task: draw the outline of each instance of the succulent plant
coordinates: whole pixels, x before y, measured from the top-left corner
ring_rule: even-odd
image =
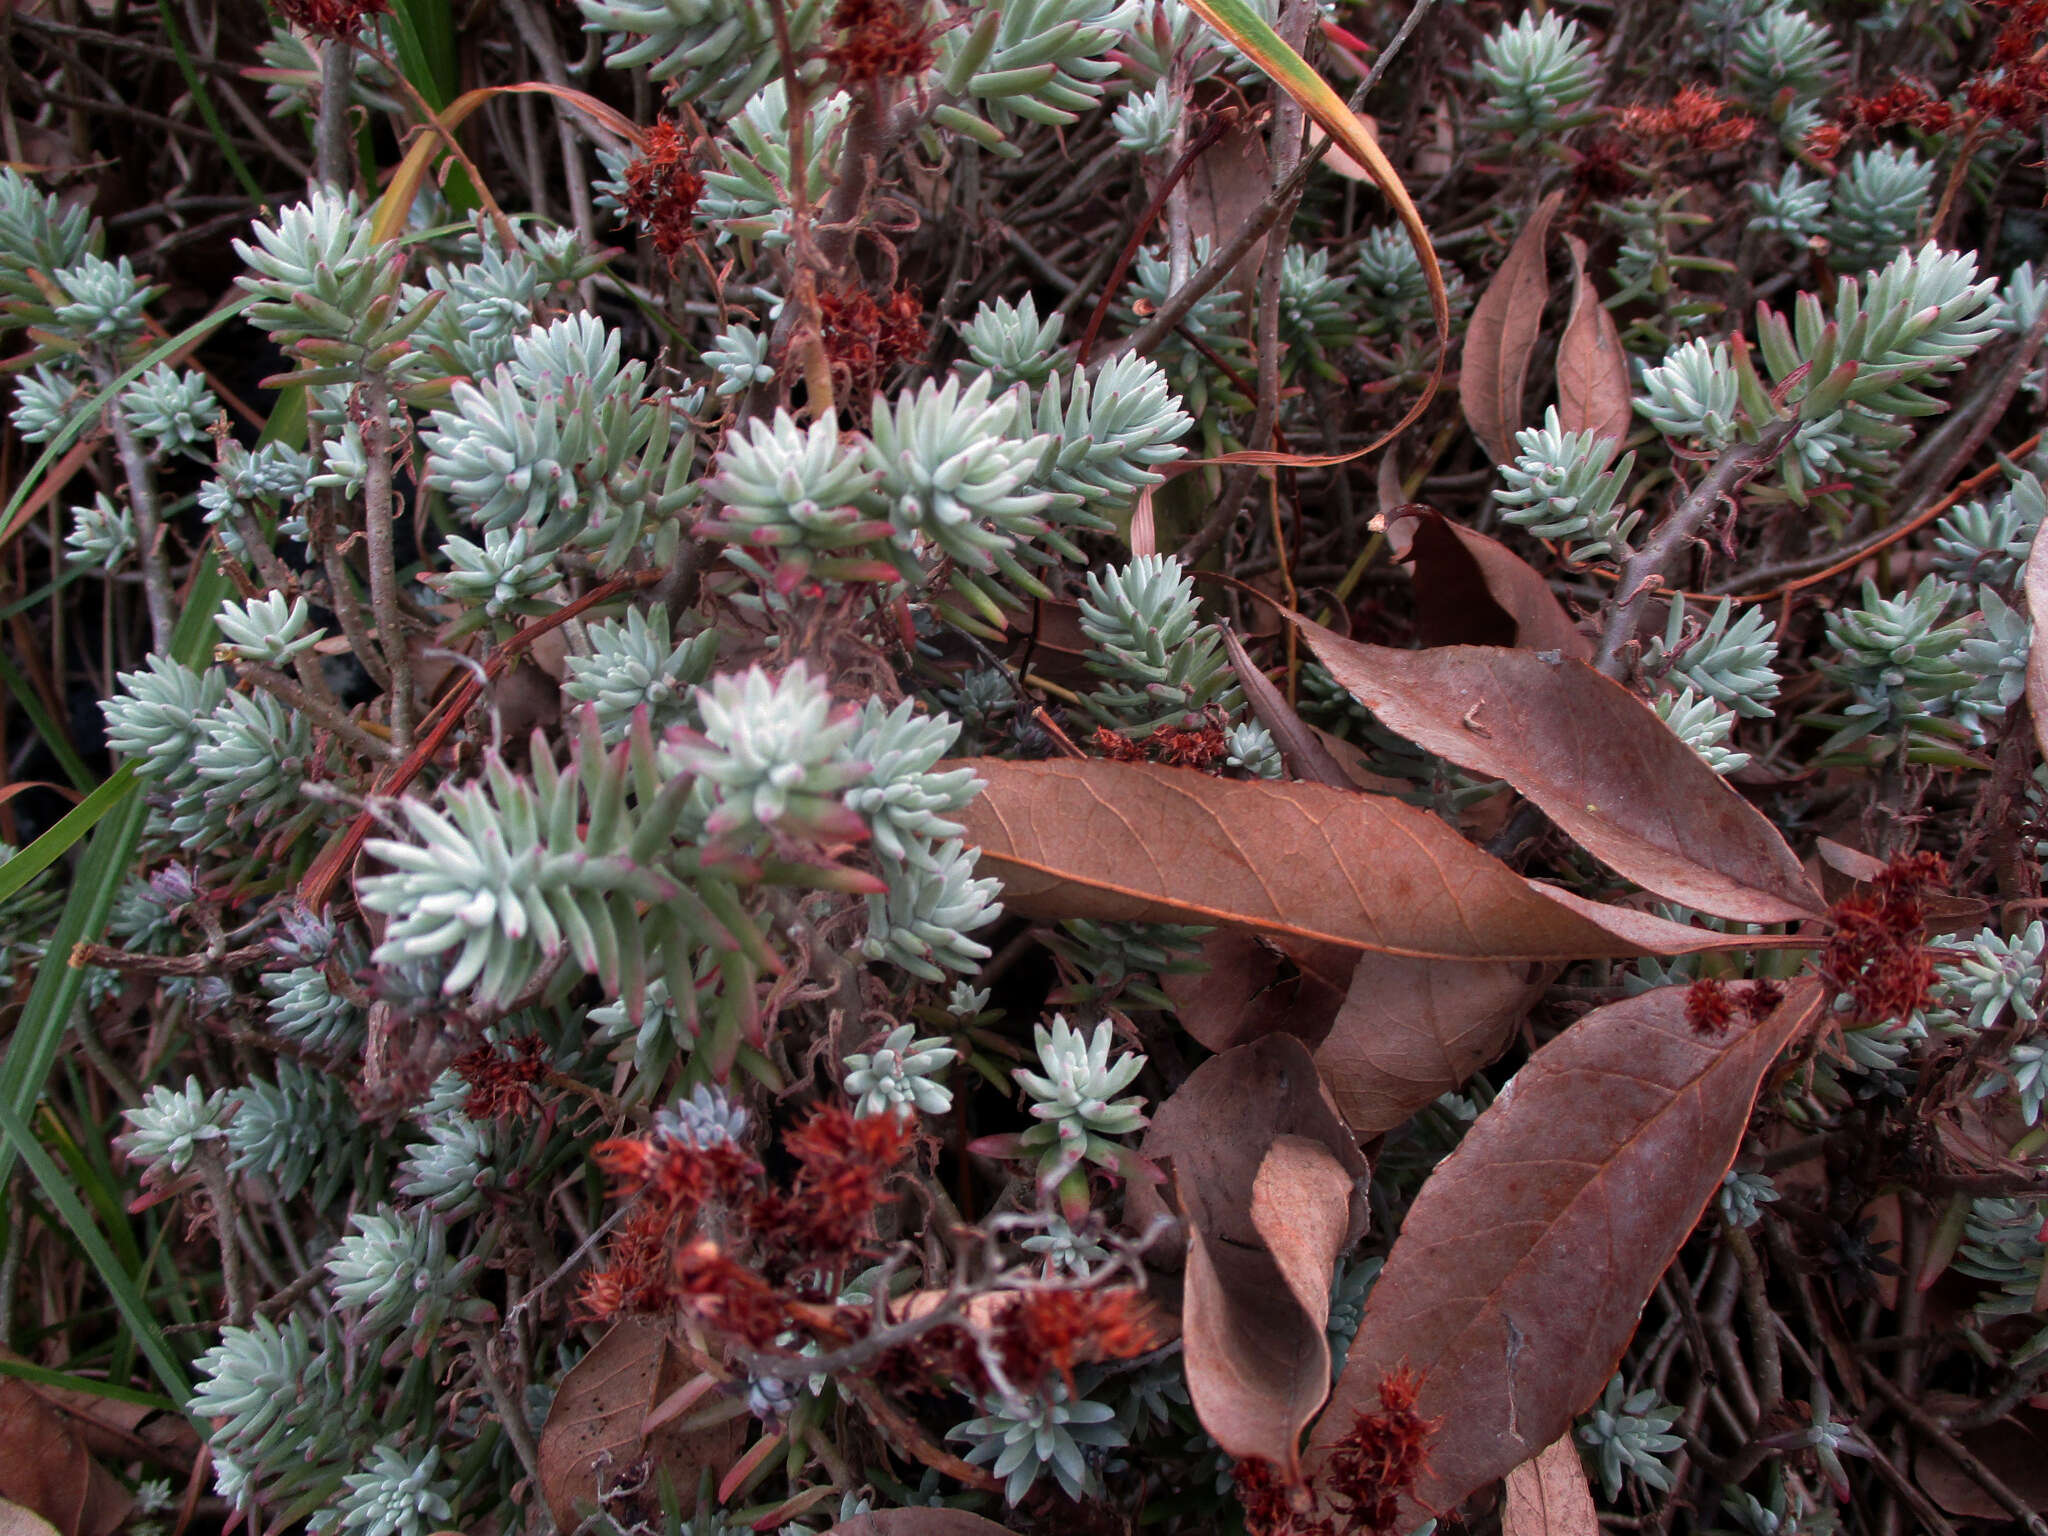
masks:
[[[943,1035],[916,1039],[914,1025],[904,1024],[891,1031],[874,1052],[849,1053],[843,1060],[847,1071],[842,1083],[846,1092],[857,1099],[857,1112],[862,1115],[919,1113],[943,1115],[951,1108],[952,1095],[939,1079],[958,1054]]]

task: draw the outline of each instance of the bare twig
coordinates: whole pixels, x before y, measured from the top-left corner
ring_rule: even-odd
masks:
[[[390,682],[388,694],[393,743],[402,754],[410,747],[412,728],[412,674],[405,633],[398,603],[393,531],[392,440],[388,396],[382,376],[373,375],[364,380],[362,432],[367,459],[364,502],[372,609]]]
[[[2009,1511],[2032,1536],[2048,1536],[2048,1523],[2022,1498],[1931,1415],[1895,1386],[1874,1363],[1865,1358],[1859,1362],[1868,1384],[1921,1435],[1938,1448],[1989,1495]]]
[[[320,52],[319,106],[315,126],[316,169],[319,180],[337,192],[345,192],[352,184],[351,166],[352,136],[349,130],[348,109],[353,73],[353,44],[347,37],[329,38]]]
[[[118,395],[106,404],[101,416],[113,438],[135,518],[145,598],[155,650],[169,654],[176,615],[176,600],[148,456],[137,440]],[[93,363],[94,376],[102,392],[112,386],[118,375],[112,361],[96,353]]]
[[[1625,672],[1624,648],[1634,634],[1642,601],[1657,587],[1664,571],[1714,512],[1746,482],[1773,462],[1798,429],[1797,418],[1786,418],[1766,428],[1757,442],[1734,444],[1723,451],[1705,477],[1675,510],[1662,521],[1644,549],[1632,553],[1623,565],[1615,594],[1610,598],[1596,665],[1607,676],[1619,678]]]

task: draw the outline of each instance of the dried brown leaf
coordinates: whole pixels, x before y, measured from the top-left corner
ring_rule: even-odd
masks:
[[[986,787],[962,814],[968,842],[982,849],[981,871],[1003,879],[1005,907],[1031,917],[1235,924],[1289,940],[1451,959],[1570,959],[1758,946],[1759,938],[1690,928],[1646,914],[1603,906],[1524,879],[1427,813],[1393,799],[1301,783],[1227,780],[1151,764],[973,759],[953,764],[972,767]]]
[[[702,1468],[721,1474],[744,1449],[745,1421],[731,1418],[694,1428],[689,1417],[644,1433],[647,1416],[695,1371],[661,1325],[637,1320],[618,1321],[564,1378],[555,1396],[538,1444],[540,1491],[559,1530],[573,1530],[597,1501],[600,1483],[607,1488],[628,1480],[629,1472],[644,1459],[668,1471],[683,1519],[695,1509]]]
[[[1231,626],[1224,623],[1222,633],[1229,658],[1254,715],[1272,735],[1289,771],[1295,778],[1341,788],[1353,787],[1349,774],[1282,694],[1254,663]]]
[[[1998,1422],[1959,1434],[1960,1443],[2014,1494],[2037,1511],[2048,1512],[2048,1414],[2023,1404]],[[2012,1513],[1936,1445],[1923,1442],[1914,1460],[1915,1480],[1934,1502],[1949,1513],[1973,1518],[2006,1521]],[[1960,1417],[1978,1405],[1965,1398],[1931,1395],[1923,1405],[1936,1412]]]
[[[1389,534],[1398,558],[1412,562],[1417,634],[1424,645],[1475,644],[1513,645],[1532,650],[1554,650],[1581,660],[1591,660],[1593,643],[1582,634],[1539,572],[1499,541],[1450,521],[1434,510],[1419,507],[1414,515],[1389,520]]]
[[[1598,1515],[1580,1458],[1569,1434],[1551,1443],[1534,1458],[1513,1469],[1507,1474],[1502,1520],[1503,1536],[1599,1536]]]
[[[1314,1049],[1321,1044],[1344,1003],[1351,973],[1361,958],[1360,951],[1332,945],[1304,944],[1280,945],[1241,928],[1224,927],[1213,930],[1201,944],[1201,957],[1208,969],[1197,973],[1172,973],[1160,978],[1161,988],[1173,1002],[1181,1026],[1208,1050],[1220,1052],[1276,1031],[1292,1034]]]
[[[1523,424],[1522,408],[1529,362],[1537,340],[1548,292],[1548,274],[1544,251],[1547,232],[1564,195],[1561,190],[1550,193],[1533,212],[1472,312],[1463,346],[1460,377],[1460,399],[1467,422],[1495,463],[1513,462],[1513,437]]]
[[[92,1457],[72,1420],[28,1382],[0,1377],[0,1498],[16,1503],[50,1523],[64,1536],[108,1536],[125,1521],[134,1501],[118,1480]]]
[[[1316,1062],[1341,1112],[1356,1134],[1364,1139],[1389,1131],[1445,1093],[1456,1091],[1470,1076],[1501,1053],[1548,983],[1550,968],[1531,963],[1439,961],[1369,953],[1359,957],[1347,995],[1316,1052]]]
[[[1010,1536],[1009,1529],[967,1511],[933,1507],[906,1507],[859,1515],[833,1526],[824,1536]]]
[[[1568,1432],[1573,1418],[1599,1394],[1635,1329],[1642,1306],[1704,1209],[1739,1147],[1761,1080],[1783,1047],[1820,1013],[1823,990],[1810,979],[1792,984],[1779,1008],[1761,1023],[1717,1036],[1698,1035],[1685,1020],[1686,987],[1663,988],[1595,1010],[1537,1052],[1422,1186],[1376,1284],[1330,1407],[1312,1435],[1309,1470],[1376,1400],[1379,1381],[1404,1364],[1422,1378],[1418,1411],[1442,1420],[1405,1521],[1450,1508]]]
[[[2031,713],[2036,741],[2044,757],[2048,757],[2048,636],[2042,632],[2048,624],[2048,522],[2044,522],[2033,539],[2024,575],[2023,588],[2031,620],[2033,644],[2029,656],[2026,683],[2026,694]]]
[[[1823,914],[1826,905],[1776,828],[1674,734],[1639,697],[1584,663],[1517,649],[1460,646],[1413,652],[1361,645],[1302,619],[1302,629],[1320,660],[1389,729],[1469,770],[1504,779],[1532,800],[1587,851],[1646,889],[1724,918],[1773,923]]]
[[[1274,1035],[1216,1056],[1196,1070],[1160,1110],[1144,1140],[1146,1155],[1170,1167],[1189,1233],[1182,1316],[1184,1356],[1191,1400],[1205,1428],[1233,1457],[1266,1457],[1293,1475],[1300,1435],[1328,1394],[1328,1286],[1336,1259],[1364,1233],[1366,1162],[1319,1081],[1307,1049],[1291,1036]]]
[[[1573,302],[1557,358],[1559,418],[1566,432],[1589,431],[1618,445],[1628,437],[1632,419],[1632,388],[1627,360],[1614,319],[1602,303],[1587,269],[1585,243],[1575,236],[1565,236],[1573,261]]]

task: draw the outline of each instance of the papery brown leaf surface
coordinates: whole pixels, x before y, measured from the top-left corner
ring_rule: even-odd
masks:
[[[1292,1034],[1314,1049],[1324,1040],[1343,1005],[1352,972],[1362,958],[1360,951],[1330,944],[1292,943],[1282,946],[1242,928],[1221,927],[1208,934],[1201,943],[1202,972],[1170,973],[1160,978],[1160,987],[1173,1002],[1181,1026],[1208,1050],[1220,1052],[1276,1031]]]
[[[110,1536],[127,1518],[134,1500],[118,1480],[92,1456],[71,1417],[43,1397],[36,1387],[18,1378],[0,1378],[0,1498],[22,1506],[48,1522],[64,1536]]]
[[[1524,879],[1431,815],[1397,800],[1308,784],[1229,780],[1151,764],[963,759],[944,765],[971,767],[986,786],[961,815],[968,842],[981,848],[981,872],[1002,878],[1006,908],[1031,917],[1236,924],[1290,940],[1453,959],[1553,959],[1632,956],[1758,945],[1758,938],[1685,927],[1644,913],[1605,907]]]
[[[643,1424],[651,1410],[696,1373],[659,1323],[634,1319],[619,1320],[561,1381],[538,1442],[540,1491],[559,1530],[572,1530],[584,1519],[577,1506],[596,1504],[600,1457],[604,1459],[606,1485],[614,1483],[644,1457],[668,1470],[680,1512],[686,1520],[696,1505],[702,1468],[721,1475],[744,1448],[747,1422],[743,1416],[693,1429],[687,1416],[643,1435]]]
[[[912,1507],[879,1511],[856,1516],[831,1527],[824,1536],[1011,1536],[1008,1528],[966,1511],[932,1507]]]
[[[1204,1427],[1231,1456],[1270,1459],[1292,1477],[1300,1434],[1327,1396],[1329,1283],[1336,1259],[1363,1234],[1367,1213],[1362,1187],[1369,1167],[1320,1082],[1307,1048],[1289,1035],[1273,1035],[1212,1057],[1161,1106],[1143,1142],[1145,1155],[1169,1168],[1188,1234],[1182,1310],[1183,1353],[1191,1400]]]
[[[1958,1434],[1961,1444],[2013,1493],[2036,1511],[2048,1512],[2048,1414],[2024,1403],[1994,1423]],[[1913,1473],[1920,1488],[1942,1509],[1954,1515],[2007,1522],[2012,1513],[1982,1488],[1938,1446],[1922,1442],[1914,1458]],[[1921,1405],[1939,1415],[1960,1417],[1978,1406],[1974,1401],[1949,1394],[1931,1394]]]
[[[26,1506],[0,1496],[0,1536],[62,1536],[55,1526],[42,1516]]]
[[[1590,431],[1598,438],[1611,440],[1618,447],[1628,436],[1632,421],[1632,385],[1627,360],[1613,315],[1603,304],[1588,272],[1586,244],[1574,235],[1565,236],[1573,264],[1573,301],[1557,356],[1558,408],[1561,425],[1566,432]]]
[[[1502,1513],[1502,1536],[1599,1536],[1598,1514],[1578,1451],[1568,1433],[1507,1474]]]
[[[2034,536],[2024,573],[2023,589],[2031,619],[2031,641],[2026,678],[2026,695],[2031,714],[2036,742],[2044,757],[2048,757],[2048,635],[2044,635],[2044,626],[2048,626],[2048,522]]]
[[[1635,1330],[1641,1309],[1733,1162],[1764,1075],[1785,1045],[1820,1014],[1825,995],[1815,980],[1788,986],[1782,1004],[1761,1023],[1702,1037],[1685,1020],[1686,987],[1665,987],[1593,1011],[1535,1053],[1426,1182],[1409,1211],[1374,1289],[1333,1399],[1312,1435],[1309,1473],[1362,1412],[1374,1408],[1379,1381],[1403,1364],[1422,1376],[1418,1412],[1442,1420],[1401,1529],[1454,1505],[1569,1432],[1574,1417],[1599,1395]]]
[[[1542,575],[1500,541],[1449,520],[1430,508],[1421,508],[1406,516],[1388,519],[1389,541],[1399,559],[1412,563],[1417,636],[1425,647],[1459,644],[1510,645],[1533,650],[1551,650],[1589,661],[1595,648],[1570,617]]]
[[[1252,660],[1233,628],[1227,624],[1220,626],[1226,650],[1252,713],[1271,735],[1282,754],[1284,764],[1294,778],[1340,788],[1354,787],[1349,773],[1324,744],[1322,737],[1298,715],[1287,699]]]
[[[1198,157],[1184,179],[1190,231],[1196,239],[1206,239],[1217,250],[1237,233],[1263,203],[1273,184],[1273,173],[1264,133],[1248,122],[1230,129]],[[1253,243],[1233,270],[1231,281],[1243,292],[1255,292],[1267,241],[1265,237]]]
[[[1460,401],[1468,423],[1495,464],[1514,462],[1514,434],[1523,426],[1522,407],[1530,358],[1538,339],[1548,291],[1548,271],[1544,251],[1548,230],[1564,195],[1561,190],[1549,193],[1533,212],[1472,311],[1463,346],[1460,367]]]
[[[1350,641],[1303,618],[1300,625],[1319,661],[1391,731],[1472,771],[1505,780],[1544,810],[1575,841],[1618,873],[1651,891],[1713,915],[1744,921],[1775,922],[1823,915],[1827,906],[1774,826],[1667,727],[1639,697],[1582,662],[1516,649],[1460,646],[1408,652]]]
[[[1445,1093],[1454,1091],[1504,1050],[1553,975],[1552,968],[1530,962],[1456,962],[1367,953],[1359,956],[1348,993],[1316,1050],[1316,1063],[1341,1113],[1361,1140],[1392,1130]]]

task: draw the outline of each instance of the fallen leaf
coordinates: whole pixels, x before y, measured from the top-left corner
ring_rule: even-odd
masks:
[[[1510,1471],[1506,1479],[1502,1522],[1503,1536],[1599,1536],[1598,1515],[1580,1458],[1568,1433],[1545,1448],[1540,1454]]]
[[[1221,626],[1227,654],[1254,715],[1273,737],[1288,770],[1296,778],[1340,788],[1352,787],[1348,772],[1253,661],[1230,625]]]
[[[1547,232],[1564,195],[1561,190],[1549,193],[1533,212],[1471,313],[1462,353],[1459,396],[1466,420],[1495,463],[1513,463],[1515,433],[1523,426],[1522,409],[1529,360],[1535,346],[1548,293],[1548,275],[1544,252]]]
[[[61,1536],[56,1527],[28,1507],[0,1497],[0,1536]]]
[[[664,1424],[648,1435],[642,1429],[651,1411],[696,1372],[659,1324],[629,1319],[616,1323],[564,1377],[551,1406],[538,1446],[540,1491],[559,1530],[573,1530],[597,1502],[600,1479],[607,1488],[626,1480],[626,1473],[644,1459],[669,1472],[680,1516],[688,1520],[697,1503],[701,1469],[722,1474],[742,1451],[748,1429],[744,1416],[695,1427],[689,1417]],[[648,1479],[649,1498],[661,1480]]]
[[[962,814],[968,842],[981,850],[980,872],[1003,880],[1005,907],[1030,917],[1235,924],[1291,940],[1440,958],[1533,960],[1632,956],[1760,945],[1759,936],[1725,935],[1594,902],[1524,879],[1428,813],[1393,799],[1307,784],[1228,780],[1152,764],[971,759],[948,764],[973,768],[986,787]]]
[[[1363,1235],[1367,1212],[1362,1186],[1370,1168],[1325,1092],[1306,1048],[1291,1036],[1275,1035],[1221,1054],[1199,1067],[1161,1107],[1143,1142],[1146,1156],[1171,1167],[1189,1238],[1183,1283],[1182,1344],[1191,1400],[1205,1429],[1232,1456],[1270,1459],[1293,1477],[1301,1433],[1327,1396],[1330,1363],[1326,1335],[1330,1280],[1337,1258]]]
[[[1205,971],[1170,973],[1160,978],[1161,988],[1173,1002],[1181,1026],[1204,1047],[1217,1053],[1279,1030],[1294,1035],[1313,1049],[1322,1043],[1344,1002],[1351,973],[1362,957],[1358,951],[1333,945],[1293,944],[1284,947],[1241,928],[1219,927],[1206,936],[1200,948]]]
[[[1183,180],[1190,231],[1196,239],[1206,241],[1212,249],[1221,249],[1252,217],[1272,188],[1273,175],[1264,133],[1248,121],[1229,130],[1198,157]],[[1267,242],[1263,237],[1250,246],[1225,282],[1244,293],[1255,292]]]
[[[56,1528],[61,1536],[110,1536],[127,1518],[134,1501],[118,1480],[92,1457],[72,1420],[25,1381],[0,1377],[0,1498],[24,1507]]]
[[[2036,1511],[2048,1511],[2048,1414],[2023,1404],[1993,1424],[1959,1434],[1958,1439],[1997,1478]],[[2012,1513],[1989,1494],[1938,1446],[1921,1442],[1914,1461],[1915,1480],[1934,1502],[1950,1513],[1966,1517],[2005,1521]],[[1936,1399],[1932,1393],[1924,1405],[1933,1412],[1960,1416],[1979,1405],[1961,1397]]]
[[[1348,993],[1316,1052],[1316,1064],[1348,1124],[1362,1140],[1389,1131],[1445,1093],[1456,1091],[1472,1074],[1501,1054],[1548,983],[1549,968],[1531,963],[1441,961],[1370,953],[1359,956]]]
[[[908,1507],[857,1515],[830,1528],[824,1536],[1011,1536],[1007,1528],[965,1511],[935,1507]]]
[[[1583,662],[1516,649],[1460,646],[1410,652],[1359,644],[1303,619],[1300,626],[1319,659],[1390,731],[1471,771],[1503,779],[1534,802],[1588,852],[1647,890],[1723,918],[1772,923],[1822,915],[1827,907],[1798,860],[1768,819],[1716,774],[1636,695]]]
[[[2033,644],[2029,656],[2026,679],[2026,695],[2032,717],[2035,739],[2044,757],[2048,757],[2048,635],[2043,632],[2048,626],[2048,522],[2044,522],[2034,536],[2025,570],[2023,588],[2031,623]]]
[[[1629,435],[1632,419],[1632,385],[1627,360],[1612,313],[1605,308],[1587,270],[1585,243],[1574,235],[1565,236],[1573,261],[1573,302],[1557,357],[1558,407],[1561,424],[1566,432],[1591,432],[1618,445]]]
[[[1732,1163],[1763,1077],[1782,1049],[1819,1014],[1824,998],[1819,983],[1802,979],[1764,1022],[1715,1037],[1701,1036],[1685,1021],[1685,987],[1665,987],[1593,1011],[1535,1053],[1421,1188],[1370,1296],[1342,1378],[1311,1439],[1311,1468],[1376,1400],[1379,1381],[1404,1364],[1422,1378],[1418,1412],[1443,1421],[1399,1528],[1455,1505],[1569,1431],[1573,1418],[1598,1396],[1635,1330],[1642,1307]]]
[[[1545,578],[1503,543],[1442,517],[1432,509],[1418,507],[1411,515],[1389,520],[1389,537],[1398,559],[1412,562],[1417,634],[1424,645],[1475,644],[1513,645],[1532,650],[1551,650],[1589,661],[1595,649],[1552,592]]]

